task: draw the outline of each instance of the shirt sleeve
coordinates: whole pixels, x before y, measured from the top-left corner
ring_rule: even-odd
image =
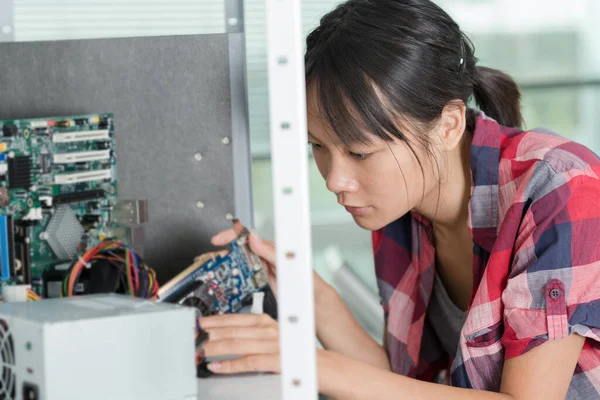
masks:
[[[521,355],[549,340],[563,339],[573,332],[600,343],[600,180],[592,173],[574,173],[570,171],[558,173],[552,170],[552,174],[544,174],[545,179],[528,183],[530,192],[524,204],[523,215],[513,250],[512,267],[502,297],[504,308],[504,331],[502,339],[506,359]]]

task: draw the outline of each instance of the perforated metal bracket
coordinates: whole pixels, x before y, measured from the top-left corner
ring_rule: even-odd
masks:
[[[15,29],[14,24],[14,7],[13,0],[2,0],[0,3],[0,42],[13,42],[15,37],[14,33]]]
[[[148,223],[148,204],[147,200],[118,200],[115,205],[111,217],[114,222],[124,225],[138,225]]]
[[[308,191],[308,165],[305,88],[300,7],[300,0],[267,0],[267,30],[270,119],[275,227],[275,236],[277,245],[279,326],[280,332],[282,379],[281,387],[284,400],[302,400],[317,399],[316,352],[310,223],[310,213]]]

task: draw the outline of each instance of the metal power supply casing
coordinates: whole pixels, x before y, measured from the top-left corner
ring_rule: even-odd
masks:
[[[0,398],[14,400],[189,400],[197,398],[197,384],[195,362],[195,311],[191,308],[153,302],[127,296],[110,294],[44,300],[36,302],[8,303],[0,304]]]

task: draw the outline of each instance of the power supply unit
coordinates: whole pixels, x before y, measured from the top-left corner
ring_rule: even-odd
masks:
[[[193,308],[153,302],[123,295],[110,294],[51,299],[34,302],[0,303],[0,399],[15,400],[187,400],[197,399],[197,386],[195,356],[195,312]]]

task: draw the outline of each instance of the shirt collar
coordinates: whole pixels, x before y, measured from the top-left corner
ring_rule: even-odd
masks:
[[[481,112],[476,112],[470,154],[471,184],[471,195],[469,203],[469,217],[468,221],[474,243],[490,253],[497,237],[499,196],[498,198],[499,171],[501,136],[501,127],[498,123]]]

